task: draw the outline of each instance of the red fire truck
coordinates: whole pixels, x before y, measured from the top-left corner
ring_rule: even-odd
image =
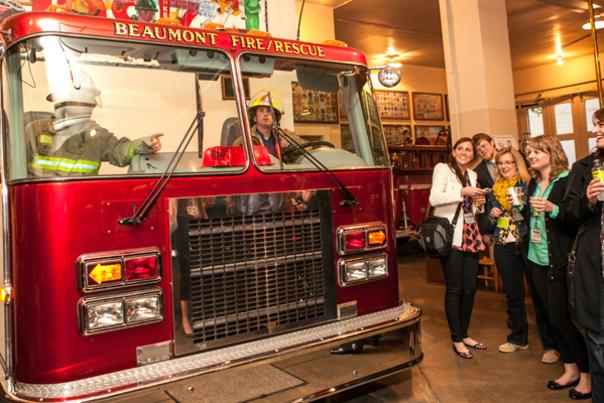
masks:
[[[210,391],[202,386],[205,379],[242,378],[238,393],[245,393],[244,376],[252,376],[255,389],[271,382],[273,389],[229,396],[233,401],[271,395],[277,400],[312,400],[400,371],[421,362],[420,311],[399,298],[393,218],[392,175],[364,55],[342,46],[301,42],[233,31],[207,30],[51,12],[22,12],[2,21],[2,198],[3,304],[0,341],[2,385],[7,397],[37,401],[93,400],[118,396],[142,396],[154,390],[185,391],[193,402]],[[257,140],[255,116],[247,116],[257,92],[268,100],[275,139],[272,150]],[[331,355],[329,349],[341,346],[357,351],[365,344],[362,354]],[[161,151],[150,153],[148,138],[161,133]],[[281,376],[298,381],[279,387]],[[344,119],[347,125],[330,124]]]

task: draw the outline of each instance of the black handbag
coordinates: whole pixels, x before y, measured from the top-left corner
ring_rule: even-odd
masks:
[[[429,257],[440,258],[448,256],[452,248],[453,238],[455,228],[461,209],[461,203],[459,203],[452,224],[447,218],[430,215],[420,224],[417,234],[419,244],[421,248]]]

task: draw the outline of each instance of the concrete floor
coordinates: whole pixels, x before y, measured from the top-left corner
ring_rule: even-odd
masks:
[[[568,390],[551,391],[546,388],[547,381],[558,377],[562,372],[562,364],[543,364],[540,360],[543,351],[539,342],[531,306],[528,307],[530,329],[528,350],[507,354],[499,353],[496,347],[504,342],[507,332],[504,294],[487,291],[478,291],[470,328],[470,335],[488,346],[488,351],[472,351],[475,357],[471,360],[460,359],[453,353],[444,311],[444,284],[427,283],[424,257],[415,245],[411,244],[399,248],[398,265],[401,294],[405,299],[423,310],[422,325],[422,345],[425,357],[421,364],[410,370],[346,392],[337,396],[324,399],[324,403],[408,402],[569,402]],[[166,391],[159,390],[139,398],[127,397],[120,400],[128,403],[171,402],[196,402],[201,400],[187,396],[183,398],[174,396]]]
[[[529,350],[506,354],[498,352],[496,347],[504,342],[507,332],[504,294],[478,290],[469,332],[471,337],[487,344],[488,351],[473,351],[473,360],[462,360],[453,353],[444,311],[444,285],[427,283],[424,256],[411,244],[399,248],[398,266],[401,294],[406,300],[422,309],[422,342],[425,355],[423,362],[412,370],[348,392],[342,395],[328,399],[329,402],[506,402],[569,402],[568,390],[552,391],[546,388],[547,381],[558,377],[562,372],[562,364],[544,364],[540,362],[542,351],[533,315],[532,306],[528,305],[530,331],[529,332]]]

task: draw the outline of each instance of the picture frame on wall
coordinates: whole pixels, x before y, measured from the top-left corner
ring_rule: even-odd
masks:
[[[412,126],[407,124],[405,125],[392,125],[384,124],[383,127],[384,133],[386,140],[387,145],[400,145],[405,146],[413,144],[413,137]]]
[[[380,117],[384,119],[410,120],[411,114],[410,115],[409,94],[407,91],[379,90],[375,90],[374,95],[378,106]]]
[[[292,93],[294,116],[294,123],[314,123],[335,124],[339,123],[338,92],[333,92],[305,89],[296,82],[292,82]]]
[[[224,100],[234,100],[234,88],[232,78],[229,76],[221,76],[221,80],[222,98]],[[245,96],[245,100],[250,100],[250,87],[249,78],[243,78],[243,84]]]
[[[425,93],[415,92],[412,94],[413,102],[413,110],[414,120],[421,120],[442,121],[445,119],[443,102],[443,98],[441,94],[433,93]]]
[[[415,140],[414,145],[433,145],[446,146],[448,138],[448,131],[445,125],[414,125],[415,133]]]

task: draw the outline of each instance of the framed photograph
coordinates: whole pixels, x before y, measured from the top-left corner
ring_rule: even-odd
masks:
[[[387,145],[413,145],[413,140],[412,125],[390,125],[384,124],[383,126],[384,134],[386,139]]]
[[[338,93],[306,89],[301,86],[296,82],[292,82],[292,92],[294,115],[294,123],[333,123],[337,124],[339,122],[338,101]]]
[[[443,98],[441,94],[421,93],[413,92],[413,112],[415,120],[426,120],[441,121],[445,119],[443,103]]]
[[[232,78],[229,76],[221,76],[222,100],[234,100],[234,88]],[[248,100],[250,99],[250,89],[249,78],[243,78],[243,84],[245,95],[245,99]]]
[[[374,94],[378,107],[381,119],[389,119],[410,120],[409,93],[405,91],[396,91],[376,90]]]
[[[414,145],[446,145],[448,138],[448,132],[446,126],[431,126],[415,125],[415,140]]]

